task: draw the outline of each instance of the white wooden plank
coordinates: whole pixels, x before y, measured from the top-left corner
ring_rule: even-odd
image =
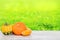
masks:
[[[3,35],[0,31],[0,40],[60,40],[60,31],[33,31],[31,35],[29,36],[22,36],[10,35]]]

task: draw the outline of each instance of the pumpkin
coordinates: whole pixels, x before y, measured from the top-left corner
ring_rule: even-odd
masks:
[[[23,32],[22,31],[26,30],[26,27],[24,23],[22,22],[17,22],[17,23],[13,25],[12,30],[15,35],[19,35]]]
[[[6,23],[2,26],[1,30],[4,35],[8,35],[12,33],[12,26],[7,23]]]
[[[28,28],[26,29],[28,30],[23,31],[22,34],[24,36],[29,36],[32,32],[32,30]]]

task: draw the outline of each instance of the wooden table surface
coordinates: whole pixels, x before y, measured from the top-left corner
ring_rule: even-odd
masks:
[[[0,31],[0,40],[60,40],[60,31],[32,31],[32,34],[29,36],[22,36],[10,35],[3,35]]]

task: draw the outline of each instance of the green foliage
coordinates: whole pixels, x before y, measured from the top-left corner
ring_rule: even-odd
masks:
[[[0,26],[1,26],[6,22],[10,23],[8,24],[13,24],[17,22],[24,22],[27,26],[28,27],[32,29],[33,30],[60,30],[60,0],[47,0],[49,1],[45,0],[0,0]]]

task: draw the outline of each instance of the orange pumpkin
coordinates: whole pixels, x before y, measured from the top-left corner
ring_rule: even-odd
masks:
[[[28,30],[23,31],[22,34],[24,36],[29,36],[31,34],[32,30],[28,28],[26,29]]]
[[[24,23],[23,22],[19,22],[15,24],[14,24],[12,28],[13,33],[17,35],[20,35],[25,29],[26,31],[26,27]]]

